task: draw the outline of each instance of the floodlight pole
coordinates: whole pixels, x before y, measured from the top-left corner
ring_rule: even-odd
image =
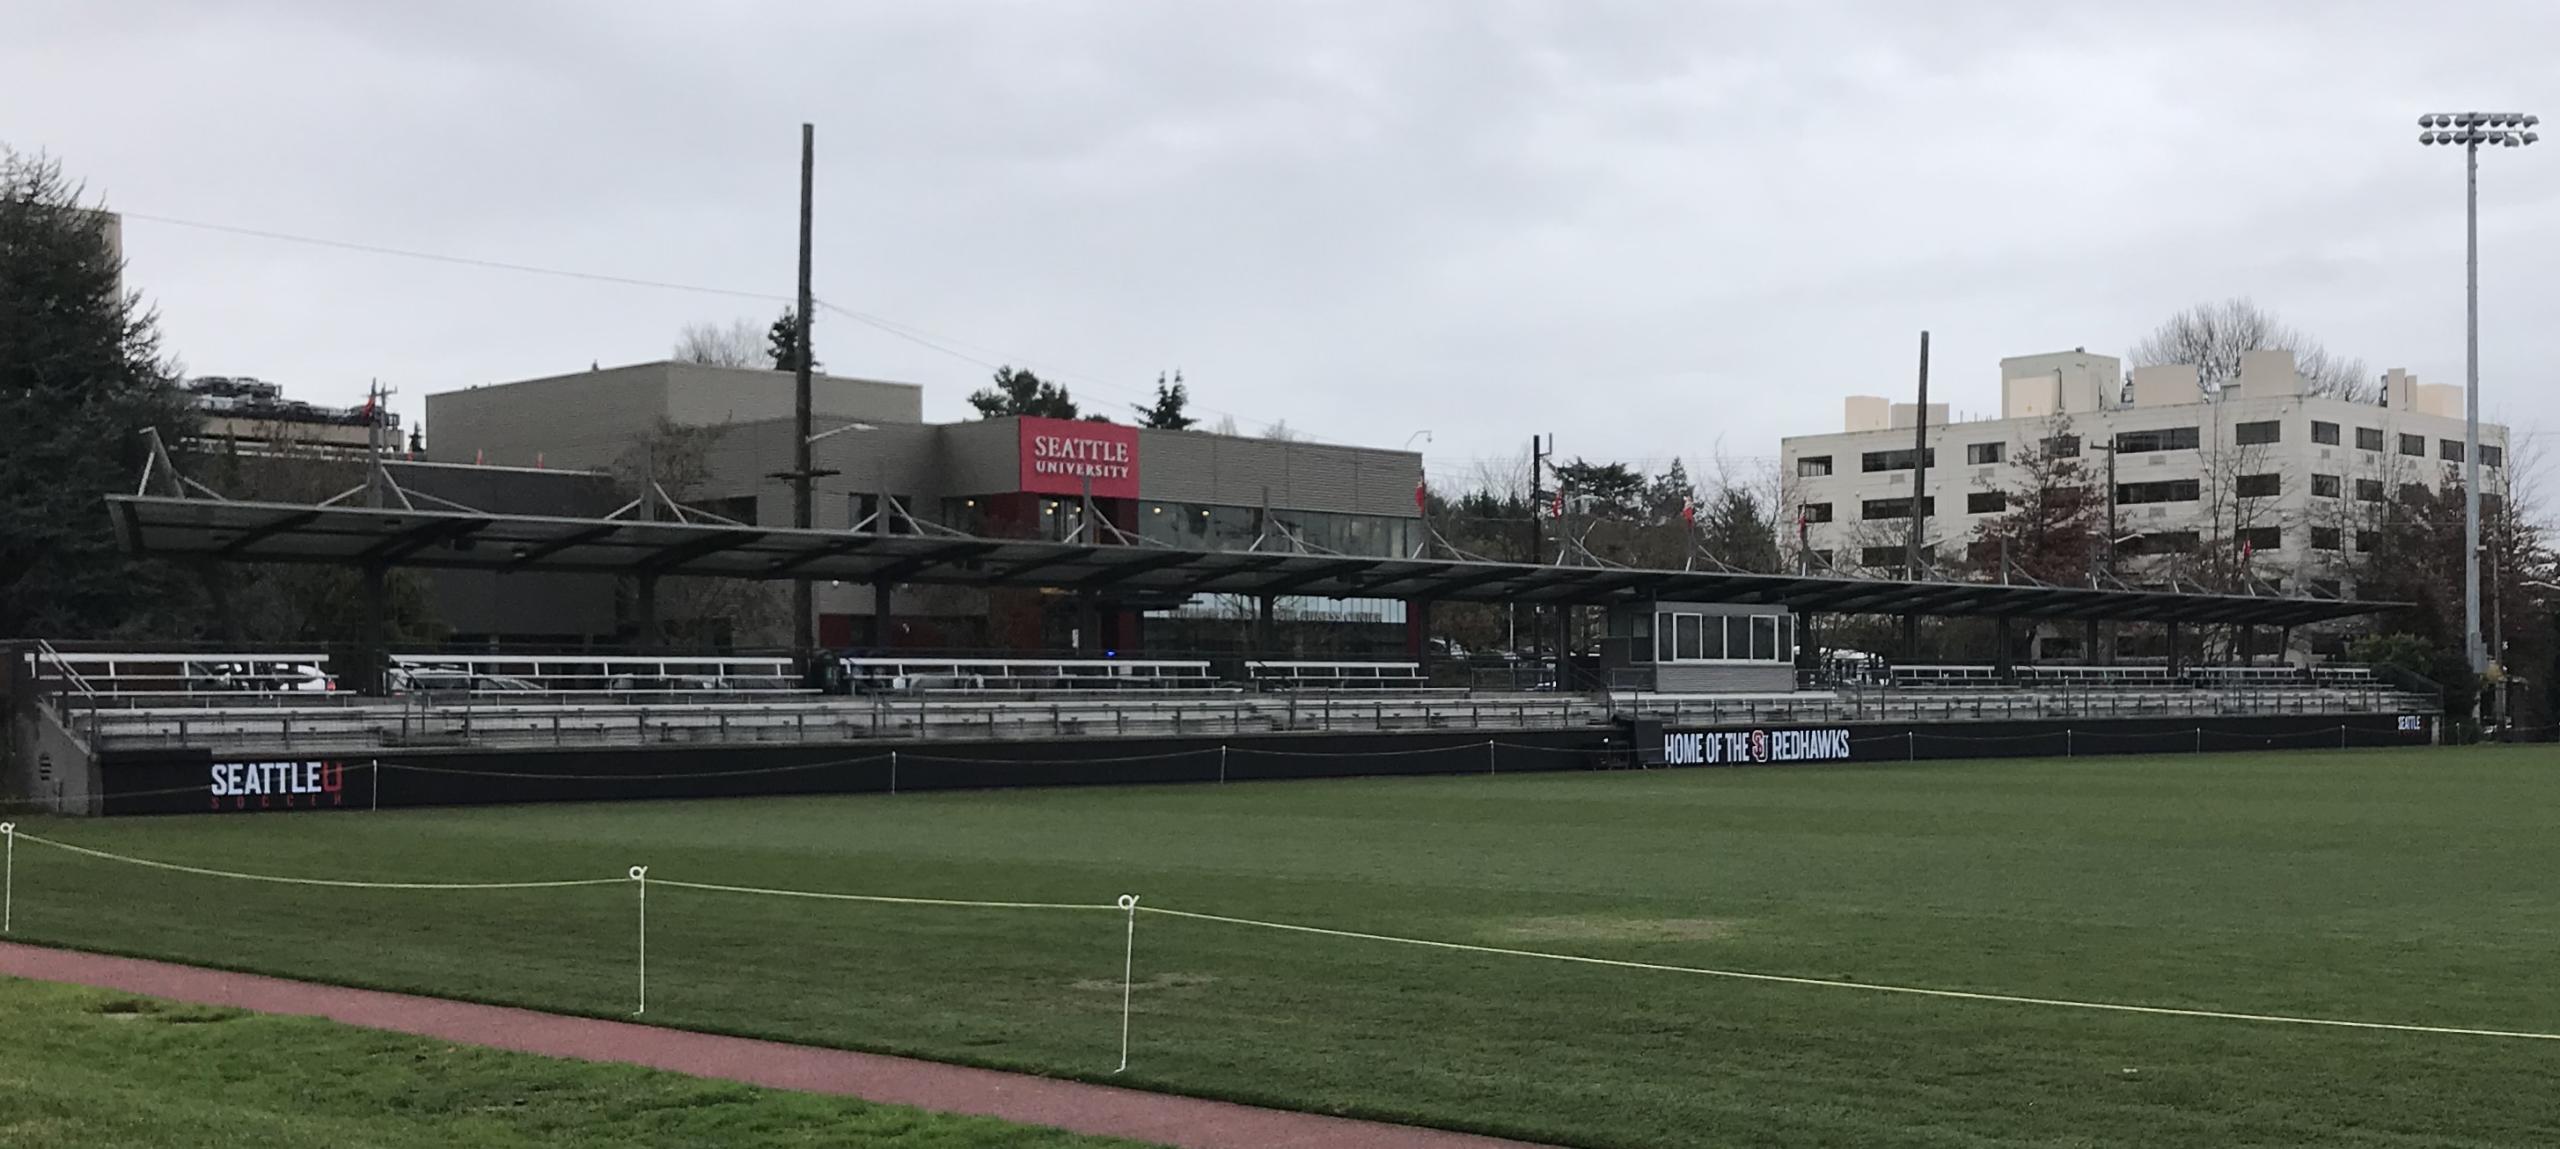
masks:
[[[2483,143],[2518,148],[2537,142],[2538,117],[2529,114],[2467,112],[2422,114],[2420,143],[2464,146],[2466,175],[2466,390],[2464,565],[2466,657],[2474,673],[2486,672],[2490,650],[2481,626],[2479,374],[2478,229],[2478,152]]]

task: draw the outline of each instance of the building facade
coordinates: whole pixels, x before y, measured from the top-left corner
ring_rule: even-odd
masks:
[[[1305,551],[1372,557],[1411,556],[1423,543],[1417,502],[1422,459],[1410,452],[1033,417],[927,424],[917,385],[821,375],[812,380],[813,527],[854,532],[905,533],[943,528],[980,536],[1235,550]],[[789,373],[659,362],[434,394],[426,397],[427,458],[440,462],[591,471],[613,475],[636,497],[638,476],[653,474],[676,502],[748,525],[789,525],[793,517],[793,488],[777,475],[793,467],[793,381]],[[832,647],[1109,650],[1198,649],[1230,644],[1264,607],[1197,596],[1179,600],[1084,603],[1053,593],[899,589],[883,613],[874,587],[821,584],[816,593],[820,641]],[[1402,648],[1403,604],[1280,599],[1267,608],[1277,621],[1318,624],[1359,646]]]
[[[2375,516],[2408,485],[2459,485],[2466,451],[2461,387],[2422,384],[2403,370],[2385,374],[2376,403],[2309,395],[2289,352],[2249,352],[2236,378],[2207,393],[2192,365],[2143,368],[2126,375],[2113,357],[2076,351],[2003,360],[1999,418],[1946,423],[1943,407],[1933,403],[1926,435],[1924,535],[1934,563],[1985,560],[1967,550],[1982,522],[2007,512],[2009,499],[2031,486],[2039,459],[2071,459],[2106,496],[2114,549],[2090,557],[2130,583],[2158,583],[2175,575],[2179,562],[2209,548],[2228,548],[2251,577],[2293,591],[2352,593],[2352,556],[2373,546]],[[1912,406],[1860,395],[1848,399],[1842,432],[1783,439],[1782,466],[1808,567],[1858,573],[1896,572],[1904,566],[1912,509],[1918,412]],[[2483,423],[2480,460],[2484,500],[2506,491],[2507,428]]]

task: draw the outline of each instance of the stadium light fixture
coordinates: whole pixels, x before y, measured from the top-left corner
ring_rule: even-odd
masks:
[[[2538,142],[2537,115],[2513,112],[2427,113],[2419,117],[2421,145],[2461,146],[2464,150],[2466,171],[2466,358],[2465,543],[2465,627],[2467,659],[2474,672],[2486,671],[2489,652],[2481,631],[2480,550],[2478,219],[2478,153],[2483,145],[2518,149]]]

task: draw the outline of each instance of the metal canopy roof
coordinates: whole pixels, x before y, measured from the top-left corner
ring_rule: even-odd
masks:
[[[1154,596],[1217,593],[1452,601],[1599,604],[1664,601],[1779,605],[1806,612],[2293,625],[2394,609],[2404,604],[2314,598],[1592,567],[1181,549],[921,535],[860,535],[828,530],[267,503],[113,494],[106,501],[126,545],[133,553],[237,562],[396,566],[505,572],[538,571],[1062,588]]]

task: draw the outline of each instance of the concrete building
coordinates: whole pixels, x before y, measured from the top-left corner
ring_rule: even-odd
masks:
[[[1154,542],[1188,549],[1300,549],[1357,556],[1411,556],[1423,541],[1415,497],[1422,459],[1409,452],[1028,417],[926,424],[921,386],[822,374],[813,379],[814,527],[899,534],[936,526],[992,537]],[[789,525],[792,487],[774,475],[793,466],[792,377],[783,372],[658,362],[427,395],[428,458],[437,462],[612,473],[633,496],[636,476],[652,472],[676,502],[748,525]],[[1257,607],[1206,598],[1106,604],[1092,630],[1079,623],[1072,595],[900,590],[883,613],[873,587],[821,584],[816,593],[821,642],[836,647],[1051,649],[1201,649]],[[1400,601],[1279,600],[1274,615],[1350,629],[1365,646],[1402,648],[1405,617]]]
[[[2208,395],[2194,366],[2149,367],[2125,374],[2115,358],[2076,351],[2003,359],[1999,381],[2000,418],[1944,423],[1944,407],[1933,403],[1927,433],[1925,537],[1938,563],[1961,560],[1982,521],[2006,511],[2008,497],[2029,485],[2024,464],[2038,451],[2076,460],[2111,496],[2119,577],[2136,584],[2164,582],[2199,548],[2229,547],[2245,555],[2252,576],[2288,590],[2353,593],[2349,556],[2372,545],[2371,516],[2406,485],[2459,482],[2465,445],[2461,387],[2423,384],[2401,369],[2383,376],[2379,403],[2310,396],[2289,352],[2247,352],[2236,379]],[[1809,566],[1865,573],[1897,572],[1905,562],[1915,470],[1915,409],[1877,397],[1848,397],[1842,432],[1784,438],[1782,464],[1790,505],[1800,510]],[[2483,498],[2497,498],[2505,491],[2507,430],[2482,424]]]
[[[207,451],[248,450],[353,455],[372,450],[375,426],[382,427],[384,448],[395,453],[402,449],[399,414],[386,409],[325,407],[284,397],[280,385],[250,377],[201,376],[184,382],[181,389],[201,418],[192,445]]]

